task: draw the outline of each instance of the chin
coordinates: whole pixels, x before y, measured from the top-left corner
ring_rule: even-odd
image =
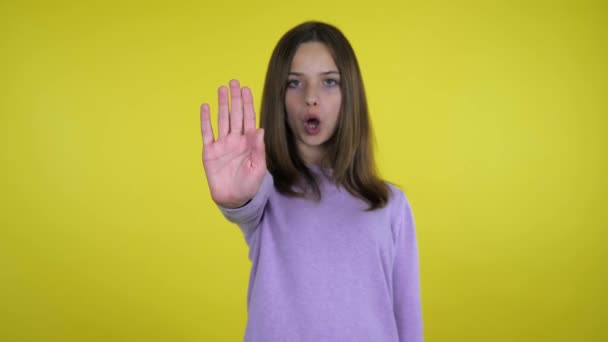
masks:
[[[320,134],[316,136],[305,136],[302,140],[305,144],[312,147],[316,147],[324,145],[329,139],[330,138],[326,136]]]

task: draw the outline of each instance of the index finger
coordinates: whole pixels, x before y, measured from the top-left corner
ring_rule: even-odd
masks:
[[[247,86],[242,89],[242,95],[244,114],[244,132],[249,132],[247,131],[255,130],[256,124],[256,119],[255,112],[253,104],[253,97],[251,91]]]

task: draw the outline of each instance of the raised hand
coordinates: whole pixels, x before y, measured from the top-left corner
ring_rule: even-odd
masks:
[[[256,129],[255,115],[252,94],[249,88],[245,87],[241,89],[238,80],[229,81],[231,105],[229,110],[228,103],[228,89],[222,85],[218,90],[218,139],[215,140],[211,125],[209,104],[203,103],[201,107],[201,130],[203,141],[203,148],[202,159],[212,199],[220,206],[228,208],[238,208],[254,197],[260,187],[266,172],[265,152],[262,128]]]

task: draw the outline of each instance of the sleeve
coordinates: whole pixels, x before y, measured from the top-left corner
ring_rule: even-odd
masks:
[[[218,207],[225,217],[230,221],[237,224],[243,232],[248,243],[249,244],[254,233],[263,216],[264,210],[269,198],[271,192],[274,186],[272,175],[267,170],[259,190],[251,200],[243,206],[238,208],[227,208],[219,206]]]
[[[395,245],[395,258],[393,266],[393,288],[394,312],[398,330],[400,342],[419,342],[423,341],[423,326],[421,304],[418,250],[417,246],[414,222],[412,212],[408,200],[402,192],[398,201],[399,202],[397,220],[395,223],[397,230]]]

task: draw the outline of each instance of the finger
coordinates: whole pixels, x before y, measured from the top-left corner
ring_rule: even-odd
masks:
[[[210,115],[209,105],[205,103],[201,107],[200,112],[201,126],[201,130],[203,141],[203,145],[206,146],[214,142],[214,137],[211,124]]]
[[[236,80],[232,80],[229,82],[230,88],[231,99],[230,116],[230,133],[242,134],[243,122],[243,112],[241,94],[240,83]]]
[[[255,142],[255,150],[254,157],[255,155],[257,162],[261,164],[259,165],[264,165],[265,161],[265,154],[264,133],[264,129],[261,128],[256,131]]]
[[[218,90],[218,139],[226,136],[229,132],[230,127],[228,101],[228,90],[226,86],[221,86]]]
[[[251,91],[248,87],[243,87],[242,91],[243,111],[244,109],[243,117],[244,133],[255,129],[256,125],[255,111],[253,104],[253,99]]]
[[[256,147],[261,150],[264,151],[265,147],[264,140],[264,132],[265,132],[263,128],[260,128],[256,134],[257,141],[256,142]]]

